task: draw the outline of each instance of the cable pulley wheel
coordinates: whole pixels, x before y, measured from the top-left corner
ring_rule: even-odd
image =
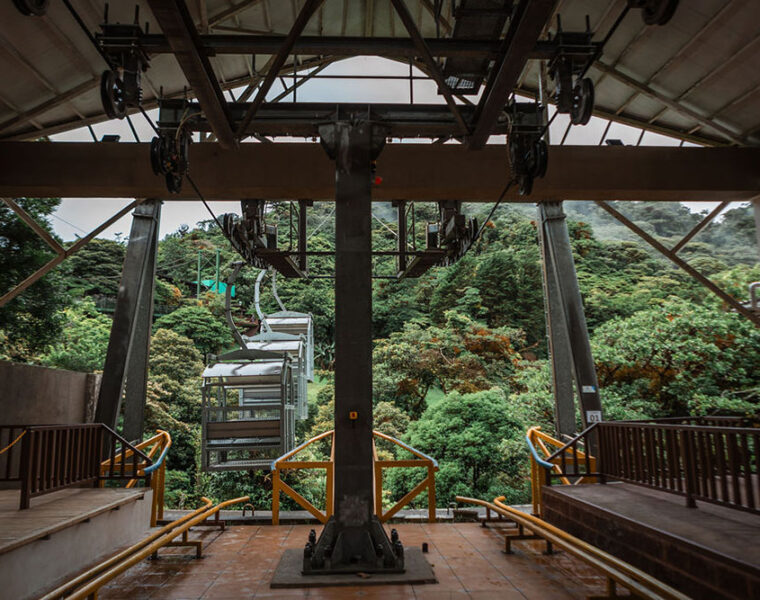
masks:
[[[656,25],[661,26],[667,24],[673,16],[678,6],[678,0],[646,0],[642,9],[642,17],[646,25]]]
[[[49,6],[49,0],[13,0],[15,6],[24,16],[42,16],[46,14]]]
[[[595,97],[594,86],[590,78],[582,78],[576,85],[573,90],[573,104],[570,112],[571,122],[574,125],[586,125],[589,121],[592,115]]]
[[[529,196],[532,191],[534,178],[530,175],[524,175],[518,178],[518,189],[519,195],[524,196]]]
[[[123,83],[112,70],[105,70],[101,76],[100,89],[101,100],[104,111],[109,118],[114,119],[123,119],[126,115],[126,103],[123,97]]]
[[[533,151],[533,162],[531,171],[531,175],[536,178],[541,178],[545,176],[548,164],[548,148],[544,139],[535,140]]]
[[[161,137],[155,137],[151,140],[150,147],[150,160],[152,169],[155,175],[165,175],[166,171],[163,159],[163,145]]]

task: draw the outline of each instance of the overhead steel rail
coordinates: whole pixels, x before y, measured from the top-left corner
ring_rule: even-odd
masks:
[[[318,128],[320,124],[334,120],[336,113],[358,110],[367,106],[353,103],[271,103],[262,105],[257,109],[256,118],[250,121],[244,131],[245,135],[310,137],[318,135]],[[389,128],[388,134],[392,137],[438,137],[460,135],[458,123],[446,106],[418,104],[411,105],[395,104],[371,104],[371,114],[373,119]],[[182,126],[191,131],[213,132],[213,128],[199,103],[176,99],[159,102],[159,113],[158,124],[161,128],[176,129]],[[242,102],[231,103],[227,105],[233,123],[238,126],[251,108],[252,103]],[[508,133],[508,123],[505,115],[500,115],[491,132],[496,135]],[[472,122],[476,107],[462,104],[458,109],[465,122]]]
[[[301,55],[360,56],[374,56],[414,58],[420,54],[410,39],[389,37],[327,36],[302,36],[295,41],[291,52]],[[223,34],[201,34],[199,37],[202,47],[208,56],[225,55],[272,54],[278,51],[283,41],[283,36],[267,35]],[[441,38],[423,38],[433,57],[464,57],[491,60],[497,58],[500,45],[499,41],[470,38],[451,39]],[[144,34],[138,38],[141,47],[150,54],[167,54],[174,53],[165,35],[158,34]],[[529,59],[550,59],[554,54],[556,45],[552,41],[538,40],[529,52]]]

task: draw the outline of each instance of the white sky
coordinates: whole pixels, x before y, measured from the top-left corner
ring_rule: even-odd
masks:
[[[376,80],[313,79],[297,89],[298,102],[365,102],[408,103],[410,94],[408,81]],[[129,203],[132,199],[94,198],[65,198],[51,220],[54,230],[66,241],[86,234]],[[321,74],[339,74],[408,75],[408,66],[392,61],[373,57],[358,57],[334,63],[323,70]],[[197,222],[208,219],[209,214],[200,202],[171,201],[163,203],[160,232],[161,237],[176,230],[183,224],[193,227]],[[598,145],[608,121],[593,117],[586,127],[572,127],[565,143],[571,145]],[[92,126],[98,139],[107,134],[117,134],[121,136],[120,144],[135,142],[126,120],[113,120]],[[443,98],[437,94],[435,83],[428,81],[414,81],[414,103],[443,104]],[[612,123],[605,139],[619,139],[628,144],[635,144],[641,131],[625,125]],[[52,136],[53,141],[92,142],[92,137],[87,127]],[[99,237],[113,238],[119,234],[128,236],[132,217],[128,214],[103,232]],[[642,140],[641,145],[677,146],[681,141],[653,133],[646,132]],[[131,118],[141,141],[147,143],[154,135],[153,130],[140,114]],[[550,128],[550,139],[557,143],[562,137],[569,119],[568,115],[558,115]],[[239,202],[210,202],[215,213],[239,212]],[[710,209],[718,203],[686,203],[693,211]],[[269,100],[283,91],[282,85],[278,79],[269,94]],[[158,113],[157,109],[147,112],[155,123]],[[280,101],[293,101],[292,94]],[[492,140],[504,143],[503,136]],[[285,79],[289,85],[293,82],[291,77]],[[236,96],[242,90],[233,90]],[[423,75],[415,69],[415,75]]]

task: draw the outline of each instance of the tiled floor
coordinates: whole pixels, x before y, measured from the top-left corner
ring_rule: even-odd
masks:
[[[102,588],[99,599],[127,599],[302,598],[361,598],[449,600],[472,599],[523,600],[581,599],[591,595],[602,595],[605,581],[591,569],[561,551],[547,557],[541,553],[543,542],[529,540],[513,542],[513,555],[502,554],[504,525],[494,524],[486,529],[475,523],[452,524],[400,524],[396,526],[404,545],[419,547],[425,541],[429,546],[428,558],[440,583],[420,586],[365,586],[278,590],[269,588],[269,580],[284,548],[302,548],[311,527],[307,525],[281,526],[232,526],[222,533],[214,529],[198,534],[205,542],[204,559],[194,560],[191,549],[164,549],[158,561],[144,561]]]

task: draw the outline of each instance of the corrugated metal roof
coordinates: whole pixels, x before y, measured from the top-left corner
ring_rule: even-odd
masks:
[[[705,143],[760,144],[760,59],[760,3],[755,0],[682,0],[673,19],[665,27],[645,26],[636,10],[631,11],[609,42],[596,66],[589,72],[596,84],[596,115]],[[0,68],[3,84],[0,94],[0,139],[27,139],[105,120],[98,93],[99,77],[106,65],[61,2],[52,2],[45,17],[23,17],[9,1],[0,4]],[[269,0],[210,0],[187,3],[200,32],[263,34],[286,34],[293,22],[300,3]],[[328,36],[408,37],[388,0],[327,0],[307,25],[304,36]],[[557,5],[565,30],[583,28],[586,13],[598,38],[603,37],[627,0],[561,0]],[[187,83],[173,55],[165,54],[154,56],[144,78],[144,107],[153,107],[161,86],[166,96],[181,95]],[[253,66],[250,56],[218,55],[210,59],[223,88],[229,89],[256,82],[271,56],[257,55]],[[437,36],[430,0],[406,0],[424,37]],[[98,32],[103,13],[103,0],[71,0],[90,32]],[[110,21],[132,22],[134,2],[110,2]],[[518,88],[527,93],[536,93],[538,77],[537,61],[529,61]],[[452,0],[444,0],[440,33],[443,38],[451,34]],[[140,0],[140,21],[149,23],[151,34],[160,31],[145,1]],[[330,57],[300,56],[305,66],[334,59]],[[292,69],[292,56],[287,67]]]

